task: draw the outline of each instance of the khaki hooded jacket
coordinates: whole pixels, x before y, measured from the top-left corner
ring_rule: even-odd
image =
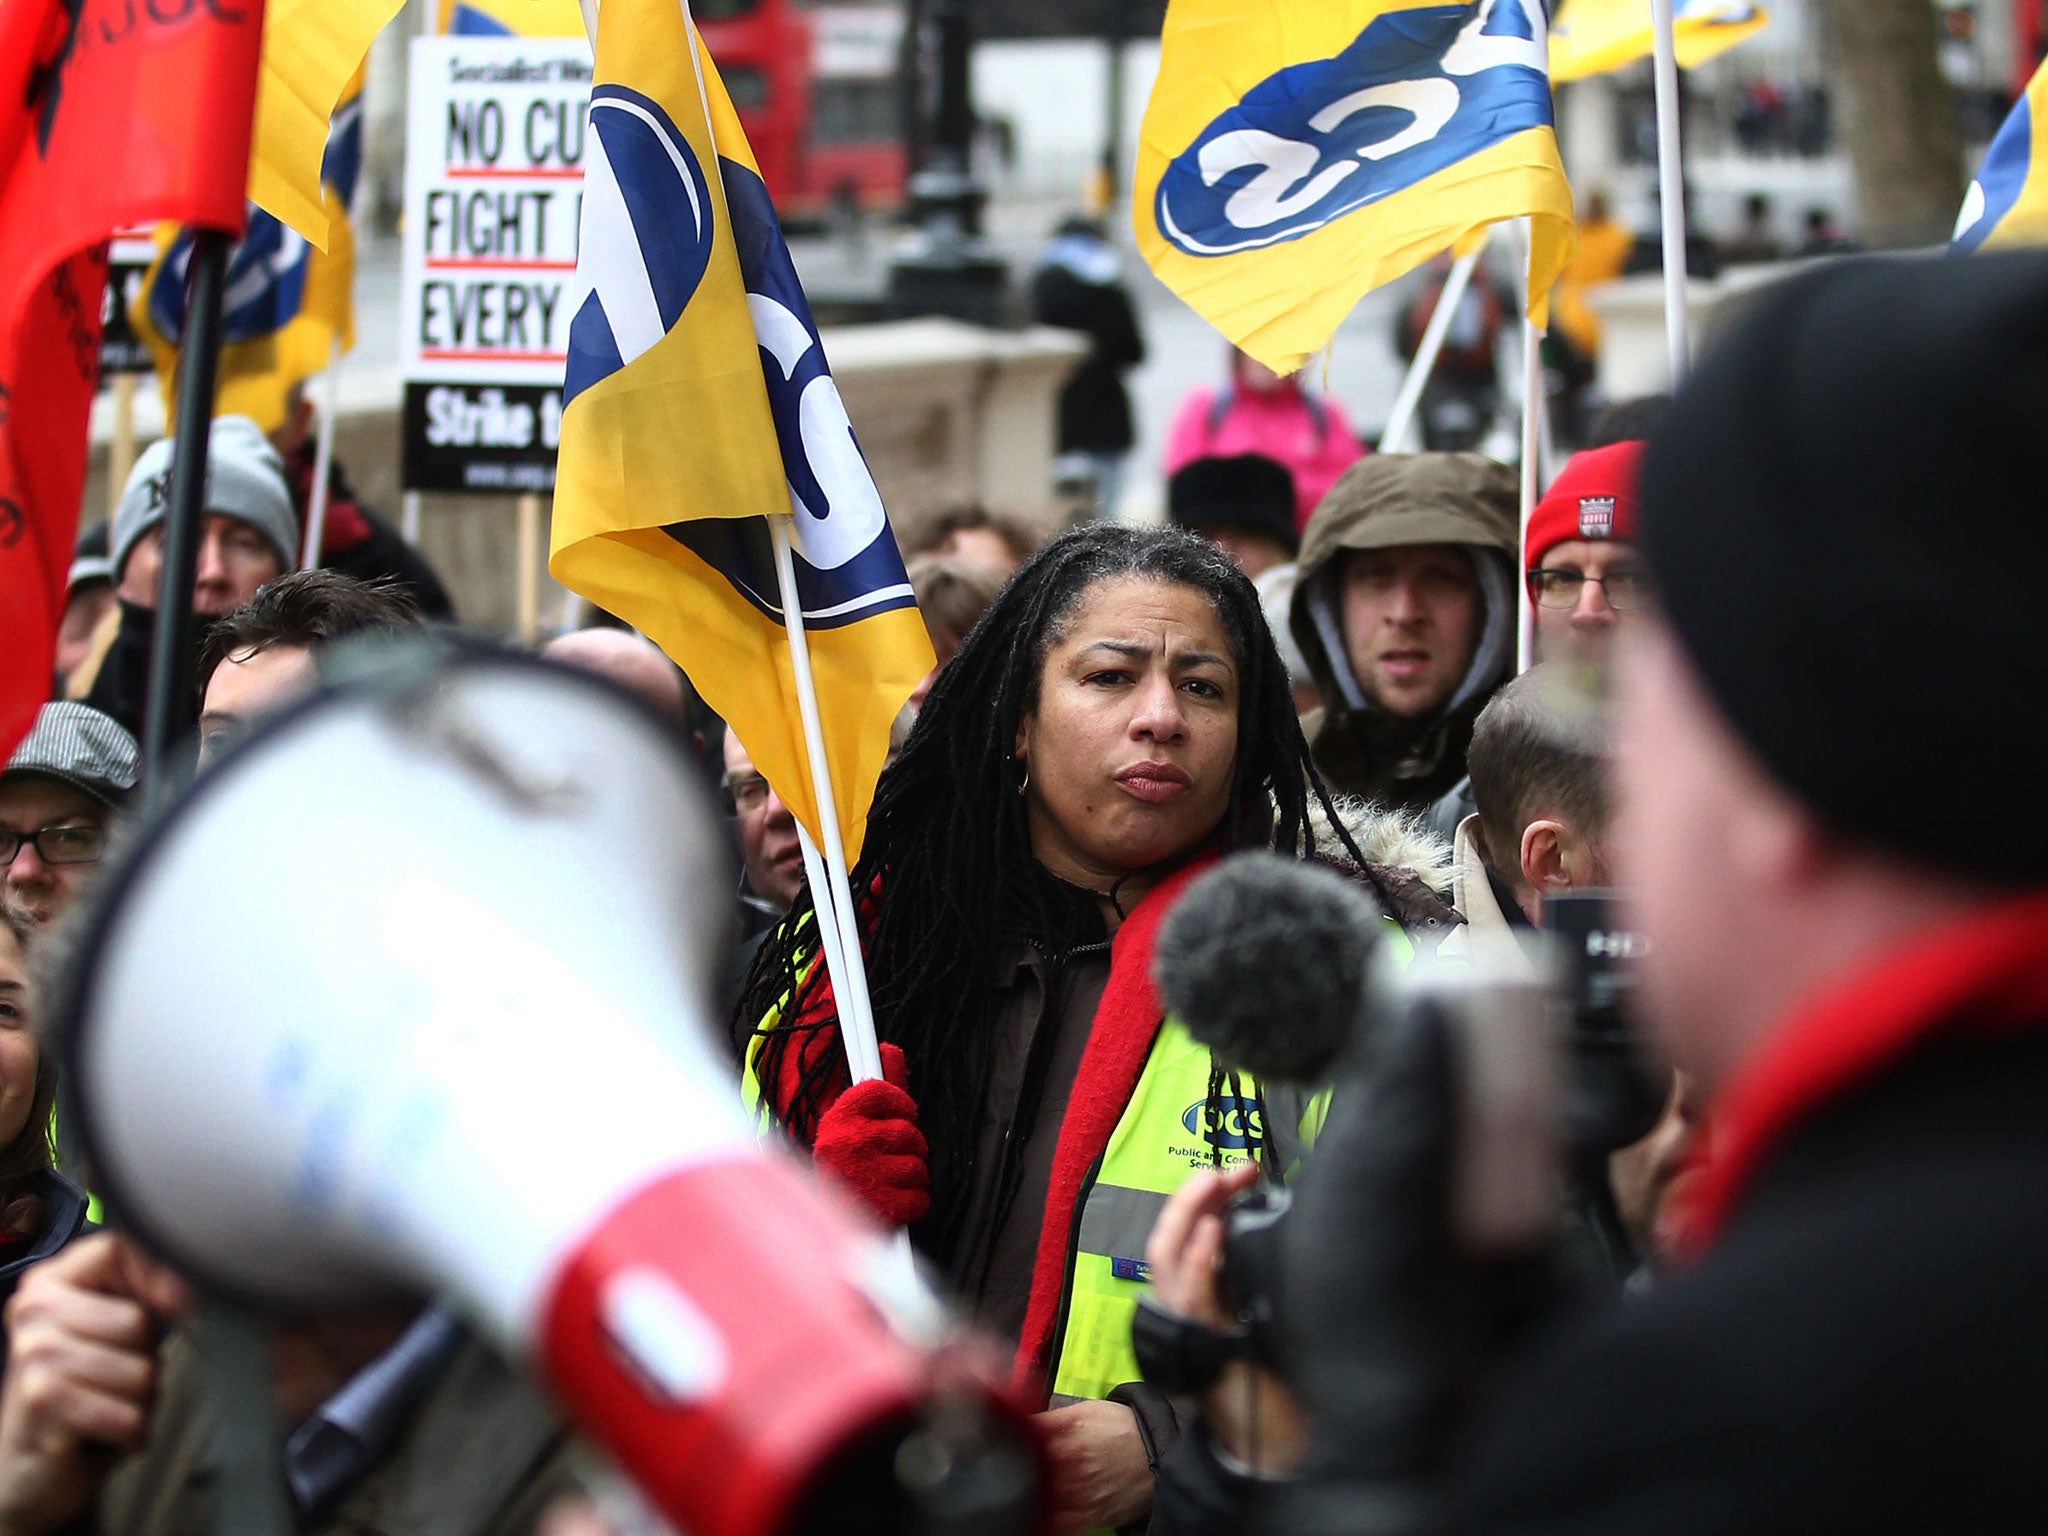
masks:
[[[1289,627],[1323,695],[1324,706],[1303,719],[1315,760],[1333,789],[1398,809],[1425,810],[1463,778],[1473,720],[1493,692],[1514,674],[1519,486],[1513,471],[1480,453],[1377,454],[1355,463],[1334,483],[1305,528]],[[1456,545],[1470,552],[1483,600],[1481,631],[1472,662],[1446,705],[1425,718],[1391,716],[1365,696],[1348,660],[1342,627],[1341,566],[1349,552],[1430,544]]]

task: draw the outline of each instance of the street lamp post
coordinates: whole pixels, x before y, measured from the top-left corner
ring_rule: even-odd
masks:
[[[972,36],[969,0],[937,0],[928,8],[937,43],[937,97],[924,158],[909,182],[909,201],[917,232],[890,269],[886,308],[892,316],[947,315],[987,326],[1002,320],[1008,286],[1007,267],[988,247],[982,235],[982,216],[988,192],[975,176],[973,162],[974,114],[969,70]]]

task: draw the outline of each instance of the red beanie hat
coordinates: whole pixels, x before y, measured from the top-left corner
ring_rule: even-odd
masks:
[[[1537,568],[1551,549],[1566,541],[1635,540],[1638,474],[1645,446],[1641,441],[1625,441],[1578,453],[1570,459],[1553,485],[1532,511],[1526,532],[1524,570]]]

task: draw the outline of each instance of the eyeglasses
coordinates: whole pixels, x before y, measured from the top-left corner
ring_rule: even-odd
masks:
[[[49,865],[71,865],[95,862],[102,856],[106,841],[105,828],[95,825],[50,825],[29,833],[0,827],[0,869],[10,867],[23,844],[33,843],[41,860]]]
[[[1650,584],[1647,573],[1639,571],[1616,571],[1604,577],[1590,576],[1577,570],[1538,568],[1526,572],[1533,600],[1540,607],[1561,610],[1572,609],[1578,605],[1585,585],[1589,582],[1599,585],[1608,605],[1617,612],[1630,612],[1646,606],[1650,600]]]
[[[751,814],[764,806],[772,790],[768,782],[759,772],[735,776],[727,775],[720,785],[729,814]]]

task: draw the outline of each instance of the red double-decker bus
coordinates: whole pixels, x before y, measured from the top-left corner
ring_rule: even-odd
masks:
[[[806,222],[854,209],[891,211],[903,203],[907,170],[897,78],[905,22],[899,0],[697,0],[691,9],[741,118],[771,196],[785,222]]]

